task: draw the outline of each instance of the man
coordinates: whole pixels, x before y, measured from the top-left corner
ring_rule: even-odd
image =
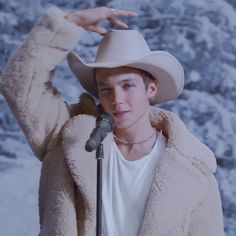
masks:
[[[80,103],[68,106],[62,97],[52,86],[50,81],[56,65],[68,55],[68,62],[73,72],[79,79],[82,86],[92,95],[98,97],[105,111],[115,119],[115,130],[104,139],[103,230],[103,235],[143,235],[147,236],[156,235],[181,236],[186,235],[197,236],[224,235],[220,197],[216,181],[213,175],[216,165],[213,153],[186,129],[185,125],[173,113],[155,108],[151,108],[149,104],[159,104],[175,98],[182,92],[184,76],[182,67],[175,57],[166,52],[158,51],[151,52],[143,37],[135,30],[120,30],[109,32],[98,24],[105,19],[123,28],[127,28],[126,24],[116,17],[121,16],[128,17],[137,16],[134,12],[110,9],[103,7],[78,11],[67,14],[56,8],[50,9],[35,26],[25,41],[16,51],[11,58],[2,77],[1,90],[24,132],[35,154],[43,162],[40,182],[39,205],[41,230],[39,235],[66,235],[71,236],[80,235],[95,236],[96,202],[96,165],[94,154],[85,151],[84,146],[95,125],[96,107],[91,97],[85,94],[81,98]],[[95,63],[86,64],[74,53],[70,52],[81,36],[83,29],[93,31],[105,36],[100,44]]]

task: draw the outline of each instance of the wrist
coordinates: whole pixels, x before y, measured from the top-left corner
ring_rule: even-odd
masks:
[[[67,13],[64,17],[68,22],[69,20],[69,22],[81,27],[85,27],[84,26],[83,22],[78,12],[74,13]]]

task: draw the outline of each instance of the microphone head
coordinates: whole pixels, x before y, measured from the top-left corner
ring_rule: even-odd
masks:
[[[107,135],[108,133],[112,131],[115,126],[115,122],[112,116],[105,112],[102,107],[103,106],[99,105],[98,108],[100,115],[99,114],[96,120],[96,126],[92,132],[90,136],[90,137],[86,143],[85,148],[86,151],[90,152],[96,149],[103,140]]]
[[[101,104],[99,104],[98,103],[97,108],[99,114],[96,120],[96,123],[101,122],[108,122],[108,125],[109,123],[111,127],[109,128],[112,129],[108,132],[111,132],[115,126],[115,122],[112,116],[107,113],[106,113]]]
[[[107,114],[101,114],[97,117],[96,121],[96,125],[103,128],[108,132],[111,132],[115,126],[115,122],[112,116],[106,113]]]
[[[87,152],[91,152],[97,148],[97,142],[92,139],[90,139],[86,142],[85,149]]]

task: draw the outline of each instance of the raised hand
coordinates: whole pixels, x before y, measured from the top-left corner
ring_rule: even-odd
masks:
[[[118,18],[119,16],[126,17],[134,17],[138,15],[136,12],[118,9],[113,9],[105,7],[99,7],[95,8],[87,9],[69,13],[65,16],[66,19],[87,30],[99,33],[99,34],[103,35],[107,33],[107,30],[103,27],[100,26],[100,21],[103,20],[107,20],[113,24],[118,26],[122,28],[129,28],[127,27],[129,26],[119,19]]]

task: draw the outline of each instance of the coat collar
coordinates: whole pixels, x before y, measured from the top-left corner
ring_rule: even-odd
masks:
[[[167,137],[167,147],[165,153],[159,161],[154,178],[146,208],[145,216],[142,226],[140,235],[156,235],[157,231],[161,235],[171,235],[170,230],[173,227],[186,217],[189,212],[193,209],[202,197],[207,187],[206,175],[215,170],[215,161],[212,152],[204,145],[197,140],[187,129],[180,119],[172,113],[159,109],[151,109],[150,114],[150,119],[154,127],[158,130],[162,130],[163,134]],[[65,154],[65,158],[73,178],[81,193],[86,205],[85,218],[85,228],[95,228],[96,212],[96,163],[95,152],[89,153],[85,151],[85,144],[95,125],[95,117],[84,115],[78,115],[70,120],[65,126],[63,132],[63,147]],[[104,139],[104,156],[109,156],[109,148],[112,141],[112,135],[110,134]],[[107,158],[104,158],[103,165],[103,169],[107,167]],[[165,207],[167,201],[169,206]],[[189,195],[185,193],[195,193]],[[197,187],[198,191],[194,191]]]
[[[153,126],[158,130],[162,130],[163,134],[167,137],[167,142],[168,147],[172,147],[183,156],[187,157],[189,161],[190,160],[197,163],[198,161],[198,166],[206,171],[215,172],[216,170],[216,161],[213,152],[205,145],[201,142],[192,134],[188,130],[183,122],[172,112],[157,108],[150,108],[150,119]]]

